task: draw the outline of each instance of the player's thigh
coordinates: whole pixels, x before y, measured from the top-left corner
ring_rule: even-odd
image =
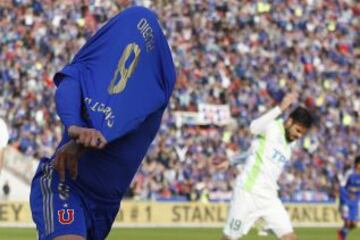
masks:
[[[76,235],[65,235],[63,236],[62,236],[54,238],[54,240],[86,240],[84,237]]]
[[[225,226],[223,230],[223,235],[224,233],[223,239],[237,239],[247,234],[251,227],[257,219],[259,215],[254,204],[253,195],[241,189],[235,189],[232,198],[229,209],[228,216]]]
[[[348,218],[349,220],[350,214],[349,206],[345,204],[343,204],[339,206],[339,209],[341,217],[346,221]]]
[[[352,204],[352,205],[345,204],[340,206],[340,211],[341,215],[345,222],[355,222],[359,221],[359,209],[357,205]]]
[[[107,204],[97,202],[97,203],[93,204],[94,208],[92,209],[91,210],[91,214],[94,221],[94,224],[97,228],[92,230],[91,235],[94,239],[106,239],[111,230],[111,228],[114,222],[119,210],[120,203],[109,204],[108,202]]]
[[[358,201],[357,204],[352,205],[354,206],[351,206],[349,210],[350,210],[350,220],[355,223],[356,226],[356,222],[360,221],[360,201]]]
[[[30,201],[32,216],[36,226],[40,240],[53,239],[60,236],[73,235],[81,236],[86,238],[87,229],[85,219],[85,213],[78,194],[66,184],[60,184],[57,174],[51,165],[50,160],[46,159],[47,160],[42,160],[32,182],[31,188]]]
[[[279,199],[273,199],[268,201],[266,204],[266,209],[265,207],[262,211],[262,216],[267,223],[269,228],[272,230],[279,239],[283,239],[283,237],[287,237],[284,239],[296,239],[295,236],[294,232],[289,215],[284,206]]]

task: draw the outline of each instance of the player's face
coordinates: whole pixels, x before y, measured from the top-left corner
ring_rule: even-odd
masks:
[[[296,140],[300,138],[305,135],[308,129],[304,126],[301,124],[295,122],[291,119],[288,119],[286,123],[285,124],[285,136],[288,142],[291,142]]]

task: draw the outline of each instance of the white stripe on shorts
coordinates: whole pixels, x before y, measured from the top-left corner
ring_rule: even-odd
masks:
[[[41,189],[43,197],[43,215],[45,226],[45,234],[47,235],[51,234],[54,230],[53,209],[53,194],[51,190],[52,177],[53,169],[52,165],[48,164],[44,164],[44,173],[40,181]]]

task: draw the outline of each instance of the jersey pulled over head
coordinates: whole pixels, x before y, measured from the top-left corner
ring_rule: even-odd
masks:
[[[57,86],[66,77],[71,77],[76,79],[80,82],[83,106],[86,110],[86,114],[89,126],[101,131],[107,140],[111,141],[122,136],[133,129],[143,121],[148,114],[166,106],[175,82],[175,71],[169,47],[160,26],[156,15],[151,11],[142,7],[132,7],[120,13],[111,19],[88,41],[76,55],[71,63],[65,66],[60,72],[56,74],[54,79]],[[137,94],[131,94],[133,88],[137,88]]]

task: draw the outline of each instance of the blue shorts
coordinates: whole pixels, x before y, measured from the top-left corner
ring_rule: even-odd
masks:
[[[59,236],[71,234],[72,235],[79,235],[89,240],[104,240],[110,231],[113,222],[119,210],[120,203],[112,204],[99,202],[89,197],[84,197],[83,193],[75,187],[73,183],[70,179],[66,179],[64,183],[59,182],[59,178],[57,173],[54,168],[50,159],[45,158],[41,160],[31,185],[30,203],[33,221],[35,222],[38,232],[39,240],[49,240]]]
[[[360,210],[359,206],[360,202],[359,204],[344,204],[340,205],[340,212],[343,219],[343,220],[348,221],[356,222],[360,220],[359,217],[359,210]]]

